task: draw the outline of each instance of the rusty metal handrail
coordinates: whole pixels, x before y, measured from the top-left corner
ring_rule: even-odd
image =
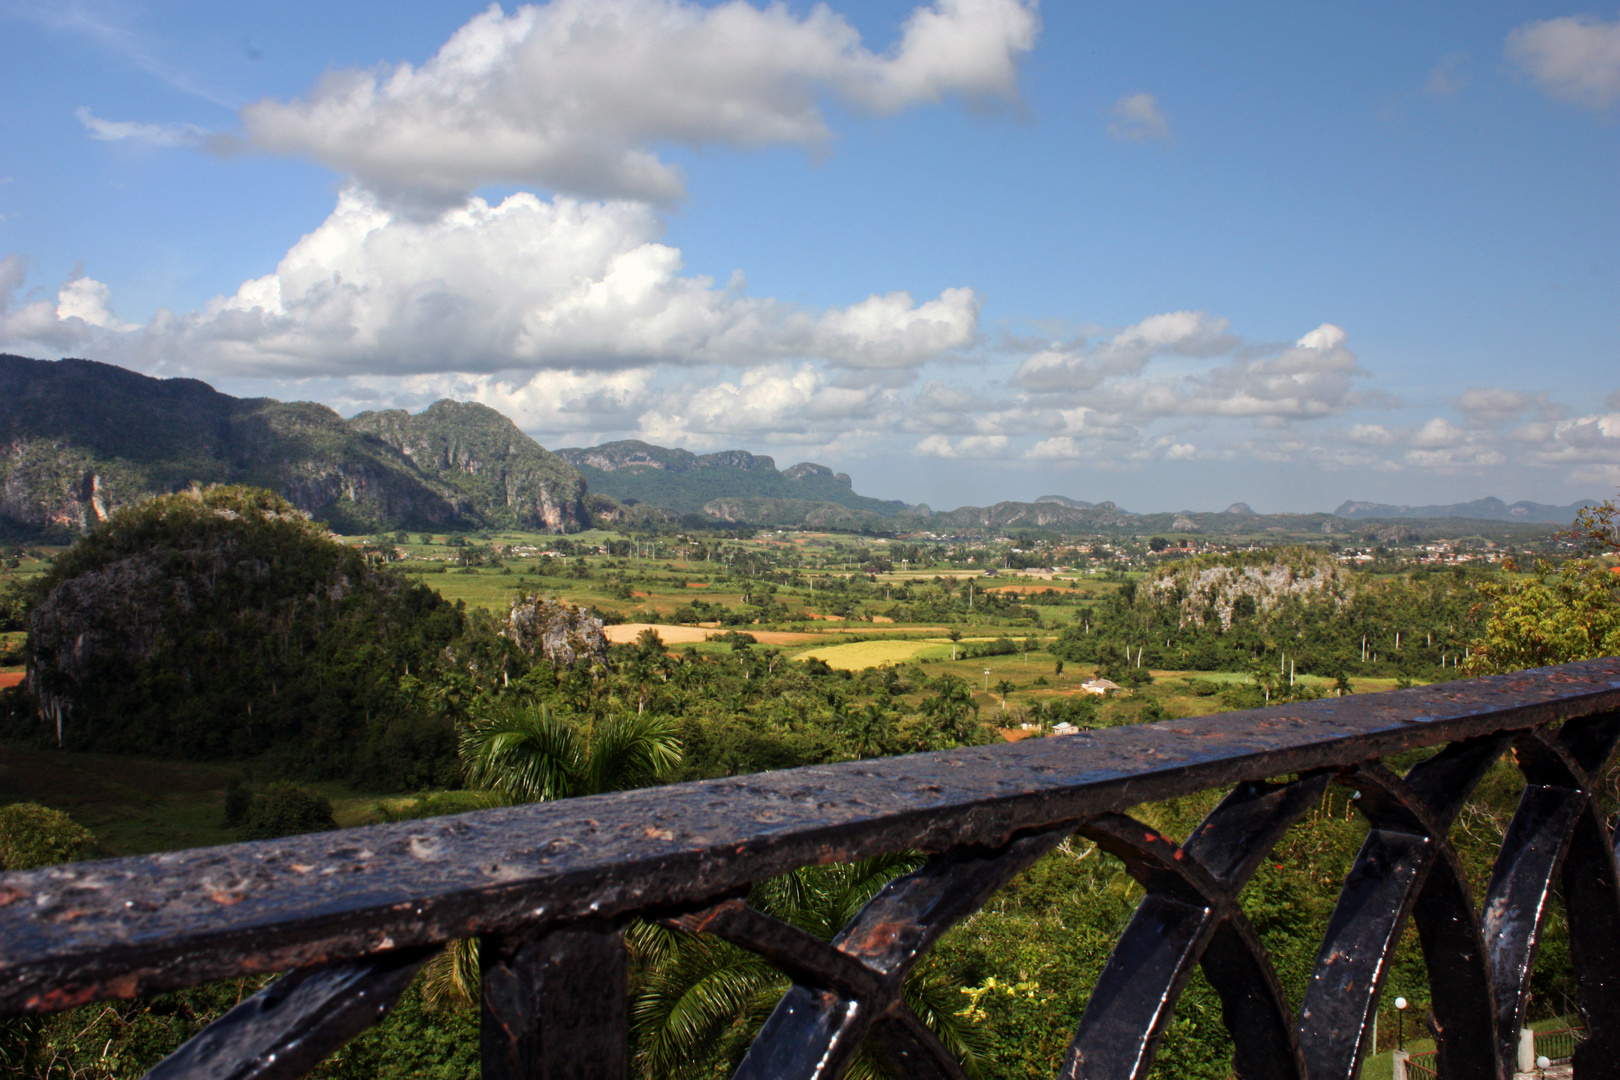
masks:
[[[258,842],[0,875],[0,1014],[50,1011],[256,972],[293,971],[231,1012],[154,1070],[154,1076],[297,1076],[384,1014],[428,954],[450,938],[481,938],[485,1077],[623,1077],[627,1028],[623,924],[632,917],[664,919],[722,936],[773,961],[795,980],[736,1074],[751,1078],[839,1076],[864,1038],[877,1038],[904,1077],[960,1076],[959,1067],[903,1003],[901,982],[932,944],[1019,871],[1077,831],[1119,858],[1148,892],[1092,993],[1061,1075],[1144,1077],[1182,989],[1199,962],[1225,1004],[1240,1076],[1353,1077],[1365,1055],[1387,961],[1409,917],[1417,922],[1430,969],[1442,1075],[1504,1078],[1510,1070],[1547,897],[1561,880],[1590,1046],[1606,1047],[1620,1025],[1620,882],[1594,779],[1620,739],[1620,658],[1394,692],[1330,699],[993,746],[845,763]],[[1352,785],[1371,828],[1328,927],[1307,996],[1296,1018],[1236,897],[1269,850],[1334,781]],[[830,945],[756,912],[738,899],[749,883],[808,864],[920,849],[933,854],[926,866],[889,884]],[[1474,785],[1511,744],[1527,782],[1480,915],[1446,833]],[[1124,815],[1134,805],[1219,788],[1232,791],[1182,845]],[[1439,747],[1401,778],[1378,763],[1385,755]]]

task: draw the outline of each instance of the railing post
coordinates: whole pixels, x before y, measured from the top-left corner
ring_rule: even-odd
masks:
[[[1535,1069],[1536,1055],[1534,1041],[1534,1032],[1530,1027],[1526,1026],[1520,1029],[1517,1047],[1517,1072],[1528,1073]]]
[[[481,1050],[483,1080],[625,1080],[627,1073],[628,1017],[627,960],[621,927],[598,925],[565,927],[535,938],[485,937],[479,945],[482,988]]]
[[[1409,1080],[1408,1064],[1410,1056],[1409,1052],[1402,1049],[1391,1050],[1391,1080]]]

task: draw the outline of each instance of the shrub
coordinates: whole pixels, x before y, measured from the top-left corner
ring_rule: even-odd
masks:
[[[253,800],[252,792],[238,779],[232,778],[227,784],[224,790],[224,824],[228,827],[239,827],[246,819]]]
[[[68,814],[33,803],[17,803],[0,808],[0,871],[14,871],[52,865],[79,859],[97,843],[94,834],[73,821]]]
[[[264,839],[336,829],[332,804],[324,795],[285,781],[272,784],[253,800],[241,833],[244,840]]]

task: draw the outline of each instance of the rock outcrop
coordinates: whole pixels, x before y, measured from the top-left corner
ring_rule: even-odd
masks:
[[[558,668],[570,668],[582,663],[588,664],[605,658],[608,644],[602,620],[594,616],[588,609],[533,593],[516,601],[511,608],[503,635],[532,656],[542,657]]]

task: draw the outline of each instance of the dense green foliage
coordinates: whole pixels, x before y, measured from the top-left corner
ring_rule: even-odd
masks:
[[[1463,570],[1414,571],[1398,579],[1380,581],[1346,574],[1328,555],[1297,549],[1194,558],[1158,569],[1143,582],[1131,581],[1078,623],[1065,628],[1052,651],[1067,660],[1097,663],[1110,675],[1141,668],[1253,672],[1259,682],[1280,689],[1292,673],[1344,678],[1378,676],[1434,679],[1450,677],[1481,631],[1486,594],[1480,591],[1476,577]]]
[[[34,803],[15,803],[0,808],[0,871],[22,870],[74,861],[95,847],[96,836],[72,820],[68,814]]]
[[[1491,614],[1468,669],[1477,673],[1516,671],[1571,660],[1620,655],[1620,577],[1606,567],[1571,561],[1554,570],[1543,566],[1533,572],[1480,586],[1493,602]]]
[[[285,781],[273,783],[250,801],[240,835],[245,840],[266,839],[335,829],[336,825],[330,800],[317,792]]]
[[[1508,672],[1571,660],[1620,655],[1620,573],[1617,568],[1594,559],[1576,559],[1554,568],[1540,563],[1531,572],[1484,584],[1482,591],[1493,601],[1491,613],[1470,665],[1471,672]],[[1582,511],[1575,531],[1589,552],[1620,552],[1620,507],[1611,501]]]
[[[122,511],[66,552],[33,585],[31,682],[43,715],[41,734],[71,747],[197,758],[273,755],[283,770],[300,775],[353,777],[384,788],[453,782],[457,774],[452,719],[441,694],[422,689],[454,674],[471,679],[524,661],[494,633],[489,619],[470,618],[431,590],[368,563],[274,495],[250,489],[218,488],[161,498]]]
[[[681,757],[667,718],[650,713],[612,715],[586,729],[553,716],[548,706],[500,704],[468,725],[460,741],[467,783],[472,787],[496,792],[513,803],[558,799],[649,786],[669,777]]]

